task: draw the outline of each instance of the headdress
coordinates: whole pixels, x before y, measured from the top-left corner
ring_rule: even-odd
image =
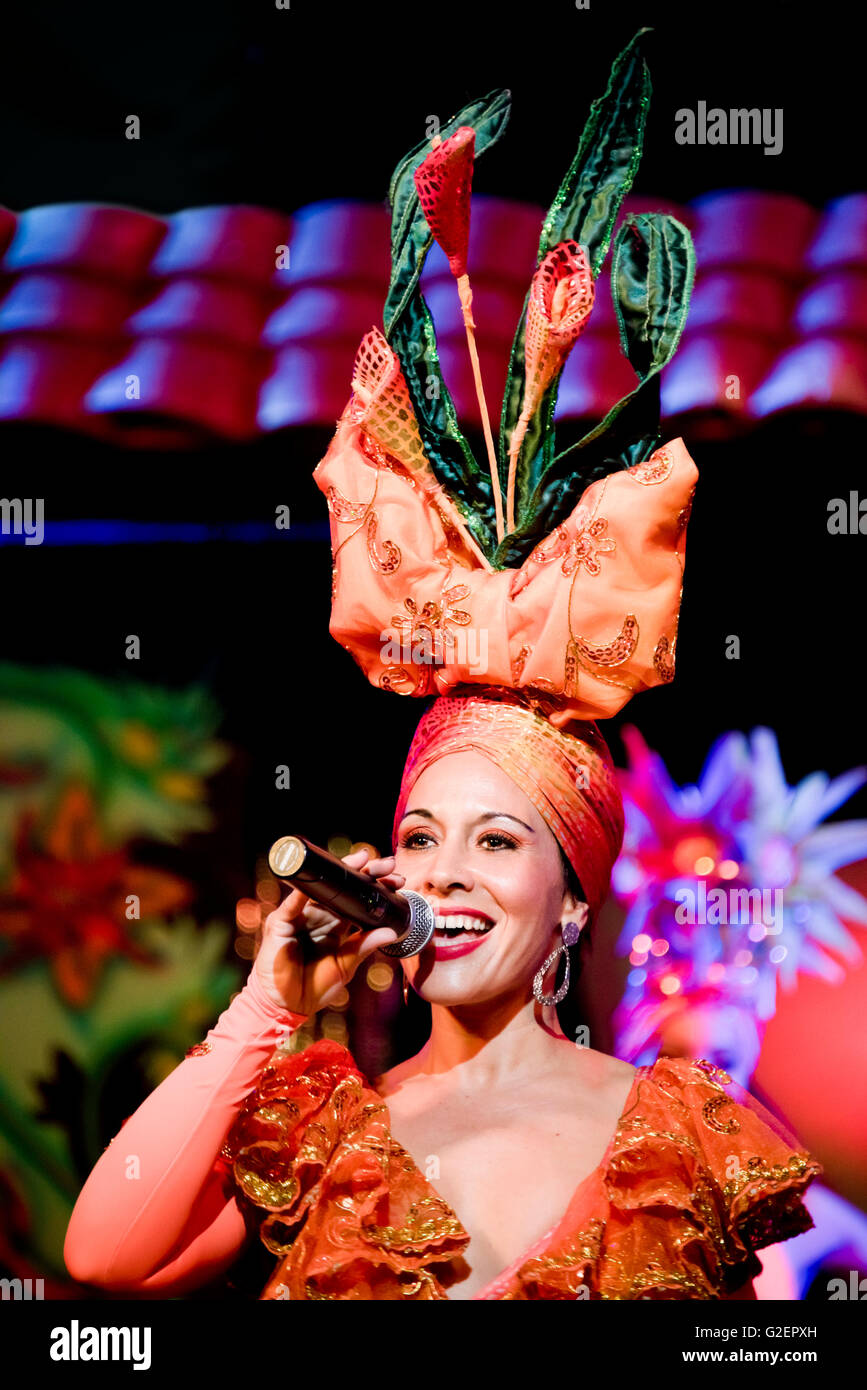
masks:
[[[668,214],[644,213],[628,218],[614,239],[611,290],[623,347],[638,382],[595,428],[558,453],[553,419],[561,370],[593,307],[594,287],[640,158],[650,87],[641,29],[615,61],[604,97],[593,103],[578,151],[543,222],[537,262],[515,337],[505,385],[498,444],[492,438],[476,352],[467,260],[472,162],[502,135],[511,95],[501,89],[468,104],[398,164],[391,182],[392,266],[383,326],[366,334],[356,358],[351,395],[327,454],[313,474],[330,510],[333,565],[331,630],[375,686],[404,695],[451,697],[417,732],[408,768],[419,769],[421,742],[436,728],[437,747],[445,748],[444,725],[453,718],[495,762],[508,757],[518,720],[527,731],[521,784],[543,787],[538,806],[573,863],[590,814],[602,813],[595,840],[606,844],[606,875],[619,845],[615,788],[596,752],[601,741],[592,721],[614,715],[637,691],[673,679],[686,524],[697,471],[680,437],[659,446],[659,373],[674,354],[686,315],[695,271],[689,230]],[[461,429],[438,360],[434,325],[418,281],[434,238],[442,245],[457,281],[485,433],[488,468],[479,465]],[[563,798],[565,770],[590,762],[609,791]]]
[[[706,1002],[739,1004],[764,1023],[775,1013],[777,981],[789,989],[799,972],[816,973],[835,983],[843,977],[842,968],[825,947],[858,961],[861,951],[839,917],[867,925],[867,901],[834,875],[837,868],[867,855],[867,820],[819,824],[867,781],[867,768],[857,768],[832,780],[818,771],[793,788],[786,784],[775,734],[763,727],[750,734],[726,733],[714,744],[697,786],[675,787],[660,757],[648,749],[637,729],[623,730],[630,766],[620,777],[626,816],[624,847],[612,874],[612,893],[629,909],[618,946],[633,966],[614,1017],[616,1054],[627,1060],[653,1060],[659,1048],[659,1032],[671,1014]]]

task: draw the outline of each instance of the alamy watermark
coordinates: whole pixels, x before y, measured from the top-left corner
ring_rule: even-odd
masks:
[[[705,880],[699,880],[697,886],[677,889],[674,896],[677,904],[674,915],[678,925],[719,925],[752,923],[757,926],[764,926],[772,935],[783,928],[783,893],[781,889],[720,887],[708,888]]]
[[[44,499],[13,499],[1,498],[0,503],[0,535],[25,535],[25,545],[38,545],[42,543],[44,535]]]
[[[384,664],[403,666],[410,664],[455,664],[485,675],[488,670],[488,633],[486,628],[461,628],[444,635],[442,631],[419,628],[414,633],[405,632],[400,639],[390,636],[387,629],[379,633],[382,646],[381,658]]]
[[[850,490],[848,498],[831,498],[827,504],[827,530],[829,534],[867,534],[867,497],[861,498],[856,490]]]
[[[681,108],[675,114],[675,142],[681,145],[764,145],[764,155],[778,155],[783,151],[783,108],[744,108],[725,110],[721,108],[708,109],[706,101],[699,101],[696,110]]]
[[[72,1319],[69,1326],[60,1325],[52,1328],[49,1355],[52,1361],[116,1361],[131,1362],[134,1371],[151,1369],[151,1327],[109,1326],[81,1326],[78,1319]]]
[[[25,1301],[44,1300],[44,1278],[35,1279],[15,1277],[11,1278],[6,1278],[0,1278],[0,1300]]]

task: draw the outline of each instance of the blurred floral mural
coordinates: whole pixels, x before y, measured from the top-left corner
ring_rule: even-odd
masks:
[[[80,671],[0,664],[0,1272],[5,1277],[43,1278],[45,1298],[82,1296],[63,1266],[62,1246],[72,1206],[87,1175],[114,1133],[150,1090],[174,1068],[243,982],[232,956],[233,923],[195,919],[196,884],[154,863],[160,845],[182,846],[187,836],[211,828],[207,781],[231,758],[231,749],[215,737],[221,712],[206,688],[171,690],[128,681],[100,679]]]

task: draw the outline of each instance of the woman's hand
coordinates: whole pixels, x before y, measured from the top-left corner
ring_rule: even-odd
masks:
[[[299,889],[294,889],[266,919],[263,937],[253,968],[264,991],[273,1002],[293,1012],[309,1016],[335,999],[352,978],[361,962],[379,948],[396,940],[398,933],[387,927],[364,931],[315,903]],[[370,874],[386,886],[396,890],[405,884],[405,876],[394,872],[394,856],[370,860],[368,851],[363,849],[344,857],[343,862],[349,867]]]

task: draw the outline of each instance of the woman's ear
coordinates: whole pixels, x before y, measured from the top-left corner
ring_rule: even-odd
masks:
[[[589,907],[587,903],[571,893],[567,893],[564,903],[563,921],[574,921],[581,931],[586,926],[589,916]]]
[[[563,876],[564,891],[562,903],[562,920],[582,920],[577,916],[583,907],[589,913],[584,892],[576,871],[567,858],[561,846],[560,855],[563,867]]]

